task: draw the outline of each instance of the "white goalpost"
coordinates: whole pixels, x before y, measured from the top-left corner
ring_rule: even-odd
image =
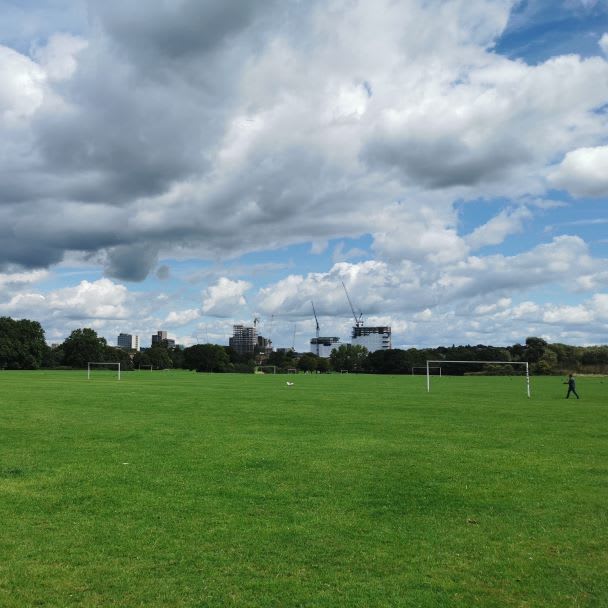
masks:
[[[143,369],[148,369],[148,367],[150,371],[153,371],[153,365],[139,365],[139,371],[141,371]]]
[[[440,378],[442,375],[442,368],[439,366],[432,366],[428,368],[430,369],[428,370],[439,370],[439,373],[434,375],[438,375]],[[428,369],[424,366],[416,366],[411,368],[411,371],[412,375],[416,375],[415,374],[414,370],[418,370],[420,369],[424,370]]]
[[[87,373],[87,379],[90,380],[91,376],[91,372],[92,366],[117,366],[118,380],[122,379],[121,378],[121,368],[120,363],[100,362],[88,362]]]
[[[527,392],[527,396],[529,399],[531,395],[530,384],[529,367],[528,362],[498,361],[457,361],[435,360],[427,360],[426,364],[427,386],[427,392],[430,392],[430,378],[431,376],[430,371],[431,367],[430,364],[436,363],[447,364],[490,364],[521,365],[525,366],[526,388]]]

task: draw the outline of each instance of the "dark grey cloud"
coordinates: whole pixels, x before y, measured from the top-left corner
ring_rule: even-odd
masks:
[[[122,280],[131,281],[141,281],[145,279],[153,267],[156,265],[158,257],[158,250],[153,245],[145,244],[138,244],[134,245],[125,245],[112,248],[107,252],[107,260],[105,268],[105,274],[110,277]]]
[[[166,280],[170,278],[170,267],[166,265],[162,265],[157,268],[156,273],[156,277],[161,280]]]
[[[123,49],[131,58],[147,63],[179,60],[212,52],[226,43],[273,9],[274,1],[256,2],[244,2],[240,0],[187,0],[180,2],[148,2],[144,4],[130,0],[107,0],[103,3],[90,2],[90,11],[113,41]]]
[[[431,189],[448,188],[458,186],[473,186],[503,179],[515,168],[529,161],[531,156],[518,138],[498,134],[495,140],[480,144],[469,144],[457,137],[442,136],[435,138],[430,133],[428,138],[408,137],[406,133],[401,136],[384,133],[375,136],[367,143],[362,152],[361,158],[372,167],[397,172],[406,183],[418,184]]]

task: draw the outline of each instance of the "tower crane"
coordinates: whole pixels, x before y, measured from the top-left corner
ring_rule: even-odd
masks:
[[[358,317],[357,317],[348,292],[346,287],[343,281],[342,280],[342,284],[353,315],[355,323],[355,327],[359,328],[363,326],[362,316],[363,314],[361,311]]]
[[[311,301],[312,306],[316,324],[316,352],[317,358],[319,355],[319,345],[320,329],[316,312],[313,301]]]

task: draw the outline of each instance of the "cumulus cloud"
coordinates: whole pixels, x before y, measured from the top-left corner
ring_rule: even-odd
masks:
[[[165,323],[171,326],[180,326],[185,325],[195,320],[200,317],[200,311],[195,309],[187,309],[189,310],[175,311],[171,311],[165,320]]]
[[[605,54],[608,55],[608,33],[604,33],[601,37],[599,41],[599,43],[600,47]]]
[[[245,294],[252,286],[249,282],[241,280],[234,281],[225,277],[219,279],[216,283],[205,290],[203,297],[202,311],[207,315],[212,316],[225,317],[238,315],[239,311],[246,303]]]
[[[47,293],[20,293],[16,295],[8,302],[0,305],[0,311],[10,315],[22,313],[37,319],[62,318],[66,319],[83,320],[126,319],[130,312],[129,302],[131,298],[126,287],[115,283],[108,279],[101,279],[93,282],[81,281],[77,286],[53,290]]]
[[[491,46],[507,24],[513,2],[480,0],[450,3],[339,1],[329,7],[321,3],[276,3],[208,2],[154,3],[142,13],[140,2],[114,1],[89,4],[92,26],[79,36],[58,34],[28,56],[3,46],[1,50],[0,114],[6,121],[1,136],[8,151],[0,194],[0,262],[38,268],[59,262],[68,251],[107,252],[106,275],[124,280],[141,280],[156,264],[156,252],[188,254],[209,259],[303,242],[321,244],[333,239],[373,233],[378,256],[446,259],[467,254],[467,244],[457,235],[453,198],[497,194],[519,195],[543,188],[542,172],[555,156],[583,146],[596,145],[606,131],[601,116],[592,111],[608,100],[608,64],[600,58],[560,57],[532,66],[491,53]],[[53,210],[53,217],[94,216],[94,220],[72,220],[74,230],[62,232],[52,221],[32,228],[24,218],[23,201],[34,218]],[[35,246],[22,247],[23,236],[5,228],[17,224]],[[413,237],[407,241],[398,236],[405,226]],[[392,219],[395,201],[404,208]],[[354,38],[367,41],[364,46],[353,47]],[[436,24],[451,23],[439,33]]]
[[[444,306],[469,309],[467,302],[493,294],[522,293],[529,289],[557,283],[572,289],[579,287],[574,278],[580,275],[599,277],[605,272],[603,260],[593,259],[584,240],[573,236],[560,236],[529,251],[513,256],[498,254],[484,257],[470,256],[434,266],[417,265],[407,262],[397,265],[373,260],[357,264],[337,263],[326,273],[311,273],[305,276],[291,275],[258,291],[255,304],[265,314],[309,316],[309,301],[314,299],[316,308],[324,315],[350,316],[350,309],[341,284],[345,282],[356,308],[366,315],[386,316],[434,309]],[[502,294],[498,304],[504,308],[510,299]],[[477,312],[490,311],[483,306]]]
[[[487,245],[496,245],[502,243],[506,237],[512,234],[518,233],[522,231],[524,222],[532,217],[532,213],[524,207],[513,209],[507,209],[502,211],[496,216],[484,224],[475,229],[465,240],[472,250],[478,249]]]
[[[550,181],[554,186],[567,190],[576,196],[585,196],[596,197],[608,195],[608,146],[579,148],[568,152],[565,157],[555,170],[550,174]]]

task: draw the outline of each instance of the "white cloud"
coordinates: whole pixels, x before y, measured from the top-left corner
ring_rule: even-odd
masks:
[[[568,152],[562,162],[550,175],[550,181],[553,185],[567,190],[576,196],[608,196],[608,146],[581,148]]]
[[[520,207],[515,209],[505,209],[486,223],[478,227],[470,234],[465,239],[468,245],[474,250],[487,245],[497,245],[503,242],[506,237],[512,234],[518,233],[523,231],[524,221],[532,218],[532,213],[525,207]]]
[[[4,289],[13,288],[38,282],[47,278],[51,275],[47,270],[33,270],[35,271],[19,272],[0,273],[0,288]]]
[[[85,280],[80,282],[77,286],[58,289],[43,293],[21,293],[16,295],[7,303],[0,305],[0,309],[7,314],[13,314],[22,313],[34,318],[42,320],[54,318],[88,320],[127,319],[130,313],[129,304],[130,296],[126,287],[115,283],[108,279],[100,279],[93,282]]]
[[[74,73],[77,67],[77,54],[88,46],[88,42],[82,38],[68,34],[55,34],[50,37],[45,46],[35,46],[32,51],[32,56],[36,61],[44,70],[50,81],[60,81],[69,79]]]
[[[227,317],[236,315],[241,308],[246,304],[245,294],[252,286],[249,282],[241,280],[232,280],[222,276],[216,283],[205,290],[203,297],[202,311],[207,315],[222,317]]]
[[[176,311],[171,311],[165,320],[165,323],[172,326],[178,326],[185,325],[195,320],[200,317],[200,311],[195,309],[186,309],[188,310]]]
[[[30,59],[14,50],[0,45],[0,127],[4,121],[11,127],[18,120],[26,120],[41,106],[44,100],[46,81],[46,75],[43,69]]]
[[[82,280],[78,286],[60,289],[51,292],[46,296],[47,306],[54,314],[82,319],[122,319],[128,317],[128,289],[123,285],[117,284],[108,279],[100,279],[93,282]]]
[[[608,33],[604,33],[601,37],[599,41],[599,44],[603,52],[607,55],[608,55]]]

